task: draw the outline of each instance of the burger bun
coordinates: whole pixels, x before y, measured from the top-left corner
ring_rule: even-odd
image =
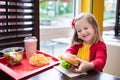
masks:
[[[78,66],[80,63],[81,62],[76,59],[77,58],[76,55],[70,54],[71,53],[67,53],[62,55],[62,59],[71,64],[75,66]]]

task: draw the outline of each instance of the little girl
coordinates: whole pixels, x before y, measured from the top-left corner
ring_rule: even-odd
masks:
[[[73,37],[72,44],[70,48],[66,50],[66,54],[67,53],[73,54],[77,56],[77,60],[81,61],[80,62],[80,63],[79,67],[73,67],[72,70],[74,72],[84,72],[90,70],[102,71],[106,63],[107,54],[106,50],[106,46],[104,42],[101,39],[101,37],[98,25],[95,18],[92,14],[87,13],[83,13],[81,14],[72,21],[72,27],[74,28],[75,32]]]

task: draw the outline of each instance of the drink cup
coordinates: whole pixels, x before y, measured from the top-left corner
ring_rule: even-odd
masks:
[[[24,42],[25,46],[25,50],[26,56],[28,59],[33,56],[36,52],[37,48],[37,38],[34,36],[30,36],[32,37],[25,37]]]

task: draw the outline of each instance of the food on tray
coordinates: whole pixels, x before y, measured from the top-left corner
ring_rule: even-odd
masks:
[[[40,54],[36,54],[34,55],[29,59],[29,63],[32,65],[37,66],[43,66],[47,65],[51,62],[51,58],[49,57],[44,56],[46,55]]]
[[[67,69],[70,69],[72,65],[77,67],[80,63],[79,61],[74,58],[78,58],[74,55],[70,54],[64,54],[60,56],[61,63],[60,64],[61,66]]]
[[[22,59],[22,53],[16,52],[6,52],[8,53],[4,53],[4,57],[6,60],[8,65],[10,66],[14,66],[20,64]]]

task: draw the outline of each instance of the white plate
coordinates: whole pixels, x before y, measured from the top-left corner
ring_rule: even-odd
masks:
[[[69,77],[71,78],[74,77],[82,75],[87,75],[87,72],[79,73],[75,73],[68,70],[64,68],[59,65],[60,66],[54,66],[55,69],[63,73]]]

